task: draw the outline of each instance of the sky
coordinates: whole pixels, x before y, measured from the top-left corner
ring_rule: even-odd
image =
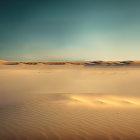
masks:
[[[98,60],[140,60],[140,0],[0,0],[0,60],[19,61],[75,61]]]

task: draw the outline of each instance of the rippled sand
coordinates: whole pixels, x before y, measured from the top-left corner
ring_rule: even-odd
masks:
[[[51,66],[53,65],[45,66],[43,64],[31,65],[0,65],[0,140],[140,140],[140,90],[140,67],[135,67],[131,66],[127,67],[84,67],[77,65],[63,66]]]

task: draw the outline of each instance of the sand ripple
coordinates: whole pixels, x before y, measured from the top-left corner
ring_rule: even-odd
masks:
[[[140,139],[140,124],[139,117],[140,119],[139,103],[139,99],[127,98],[123,97],[103,96],[99,96],[92,94],[52,94],[32,95],[32,99],[31,99],[23,104],[13,106],[1,107],[0,114],[0,139],[5,140],[23,140],[83,140],[136,140]]]

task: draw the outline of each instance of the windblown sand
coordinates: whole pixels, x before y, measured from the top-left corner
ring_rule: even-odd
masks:
[[[25,64],[21,63],[17,65],[17,63],[5,65],[5,62],[1,62],[0,69],[0,140],[139,140],[140,138],[140,66],[135,67],[132,65],[120,67],[111,67],[107,66],[93,67],[86,67],[82,65],[75,64],[70,64],[64,65],[59,63],[54,65],[50,64],[46,65],[42,63],[32,64],[31,63]]]

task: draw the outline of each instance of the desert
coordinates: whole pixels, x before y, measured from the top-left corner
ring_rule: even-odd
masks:
[[[139,86],[140,78],[140,61],[110,61],[70,62],[24,62],[0,61],[0,139],[5,140],[20,140],[24,139],[31,140],[140,140],[140,120],[139,122],[140,114],[140,96],[139,94],[140,90]],[[91,64],[93,66],[88,66],[87,64]],[[122,65],[115,65],[120,64]]]

